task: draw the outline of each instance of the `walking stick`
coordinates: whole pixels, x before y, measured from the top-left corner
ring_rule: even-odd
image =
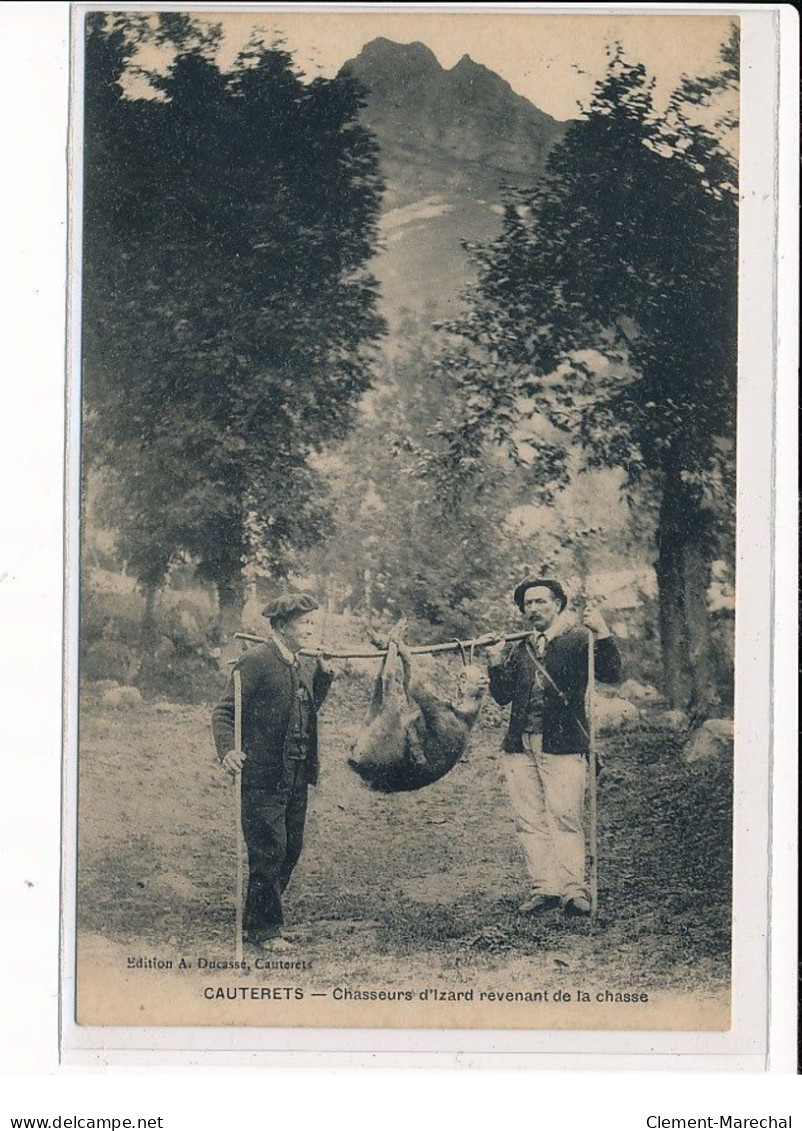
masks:
[[[589,828],[591,921],[595,921],[598,904],[598,840],[597,817],[597,762],[594,700],[595,696],[595,657],[594,646],[595,640],[593,632],[588,631],[588,672],[587,695],[588,734],[589,748],[588,761],[589,783]]]
[[[238,963],[243,961],[243,852],[241,770],[236,770],[234,784],[235,806],[236,862],[235,939],[235,956]],[[234,740],[236,754],[242,754],[242,697],[241,674],[239,670],[233,672],[234,692]]]

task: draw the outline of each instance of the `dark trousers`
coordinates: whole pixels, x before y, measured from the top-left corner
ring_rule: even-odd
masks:
[[[282,896],[301,854],[306,813],[308,789],[304,762],[292,763],[293,768],[290,782],[273,789],[247,788],[242,792],[242,828],[247,850],[249,872],[247,893],[243,921],[244,932],[253,941],[258,942],[279,934],[283,923]]]

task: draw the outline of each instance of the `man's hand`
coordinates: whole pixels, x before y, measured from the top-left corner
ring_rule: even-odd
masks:
[[[496,635],[488,633],[477,639],[477,646],[481,646],[486,648],[486,657],[489,666],[496,666],[502,661],[505,648],[505,643],[503,639],[499,639]]]
[[[238,751],[232,749],[226,753],[221,763],[222,767],[229,772],[232,777],[236,777],[237,774],[241,772],[245,756],[244,752]]]
[[[332,677],[335,675],[335,670],[330,661],[330,656],[324,652],[318,654],[316,663],[317,665],[317,669],[321,674]]]
[[[584,622],[597,639],[601,639],[611,636],[610,631],[602,615],[598,609],[590,609],[585,611]]]

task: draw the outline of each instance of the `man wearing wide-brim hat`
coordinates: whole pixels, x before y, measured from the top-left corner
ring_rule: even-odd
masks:
[[[308,786],[317,783],[319,769],[317,714],[334,677],[323,661],[298,654],[315,643],[318,601],[308,593],[292,593],[277,598],[262,609],[273,630],[267,642],[248,649],[237,662],[242,691],[242,753],[235,750],[234,731],[235,696],[233,670],[223,695],[212,714],[212,726],[217,752],[224,767],[233,773],[242,772],[242,830],[248,854],[248,885],[243,920],[245,940],[264,949],[279,950],[291,945],[282,935],[284,916],[282,897],[301,854],[306,814]]]
[[[589,631],[593,634],[596,677],[607,683],[620,682],[621,670],[619,651],[599,611],[586,611],[583,627],[567,609],[568,599],[561,582],[550,578],[530,577],[515,588],[514,602],[532,627],[532,633],[509,649],[502,644],[491,646],[487,653],[491,695],[501,705],[511,704],[509,723],[503,742],[505,775],[518,833],[524,850],[531,886],[530,896],[519,910],[534,914],[561,906],[567,915],[585,916],[591,912],[585,869],[584,797],[586,788],[589,735],[585,702],[588,680]]]

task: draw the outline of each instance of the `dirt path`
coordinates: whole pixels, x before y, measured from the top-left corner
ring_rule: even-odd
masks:
[[[566,919],[559,911],[529,920],[516,912],[527,891],[526,877],[499,770],[497,715],[491,709],[475,735],[468,758],[437,784],[413,794],[384,796],[367,791],[344,761],[365,706],[363,685],[344,682],[323,709],[321,784],[312,792],[305,851],[288,894],[287,913],[296,950],[314,969],[314,982],[321,994],[346,983],[364,987],[403,984],[494,985],[512,988],[546,984],[552,993],[584,983],[617,993],[644,989],[697,1002],[726,1002],[728,984],[730,783],[718,768],[692,771],[682,765],[669,735],[642,731],[604,743],[606,767],[600,788],[600,913],[596,924]],[[102,711],[87,700],[81,714],[78,895],[80,954],[87,963],[121,967],[126,957],[189,953],[224,962],[233,957],[233,882],[235,863],[232,789],[215,763],[209,728],[209,709],[158,702],[119,712]]]

